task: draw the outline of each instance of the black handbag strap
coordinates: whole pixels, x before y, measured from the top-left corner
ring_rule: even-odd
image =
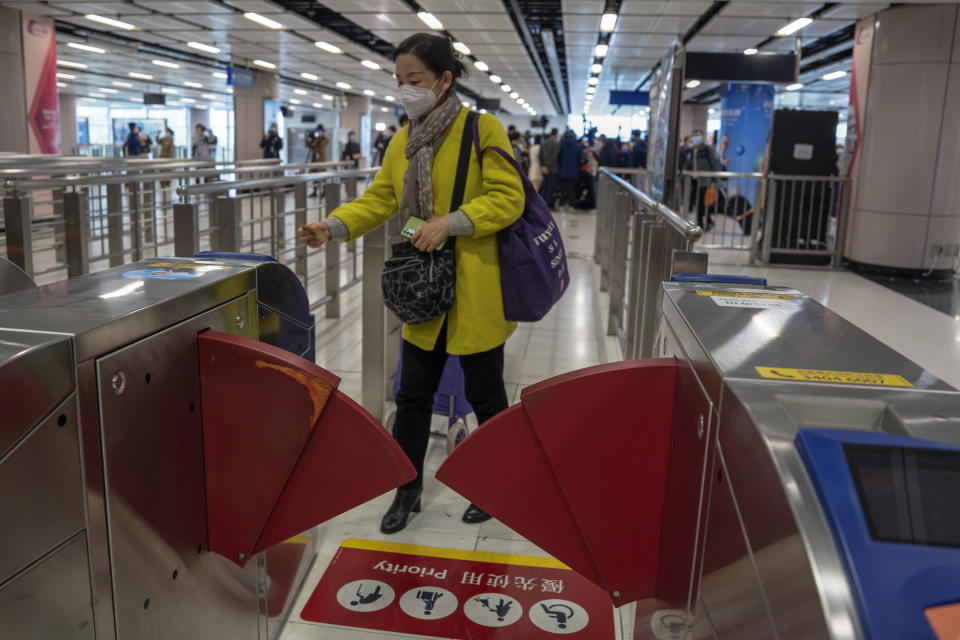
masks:
[[[474,111],[469,111],[465,121],[462,138],[460,146],[458,163],[451,202],[450,213],[458,210],[462,204],[465,192],[472,142],[472,136],[474,120],[478,117],[478,113]]]

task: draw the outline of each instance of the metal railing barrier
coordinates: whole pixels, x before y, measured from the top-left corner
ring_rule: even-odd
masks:
[[[608,334],[619,339],[625,359],[652,357],[656,330],[657,304],[660,283],[675,273],[706,270],[706,255],[692,252],[693,245],[702,237],[703,231],[697,224],[651,198],[628,181],[614,173],[622,170],[605,168],[600,171],[598,192],[597,223],[594,257],[601,268],[601,291],[609,291]]]

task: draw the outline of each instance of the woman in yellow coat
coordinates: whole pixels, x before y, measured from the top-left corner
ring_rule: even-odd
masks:
[[[482,169],[471,149],[463,205],[450,212],[454,181],[467,112],[452,85],[467,72],[447,37],[417,33],[400,44],[394,54],[401,99],[411,121],[389,143],[381,169],[362,196],[332,212],[325,222],[314,223],[299,236],[313,248],[331,239],[352,240],[370,232],[398,213],[404,223],[411,215],[428,221],[410,240],[420,251],[432,251],[455,235],[456,276],[454,305],[446,315],[423,323],[403,326],[403,360],[395,429],[396,438],[419,473],[414,480],[400,489],[380,525],[385,534],[405,528],[410,511],[419,511],[424,459],[428,443],[433,400],[448,354],[458,355],[465,375],[466,395],[481,423],[509,406],[503,382],[504,343],[517,326],[504,318],[496,233],[519,219],[525,203],[521,178],[497,153],[486,154]],[[495,145],[508,150],[511,145],[501,124],[493,115],[480,115],[478,125],[481,148]],[[465,522],[478,523],[490,517],[472,504],[462,516]]]

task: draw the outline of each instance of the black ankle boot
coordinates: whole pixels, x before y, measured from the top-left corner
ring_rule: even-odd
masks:
[[[462,520],[466,523],[475,524],[484,522],[491,519],[491,516],[481,509],[472,503],[471,503],[462,516]]]
[[[422,492],[422,487],[413,489],[398,489],[393,502],[387,512],[382,519],[380,529],[383,534],[390,534],[398,532],[405,528],[410,512],[419,513],[421,509],[420,500]]]

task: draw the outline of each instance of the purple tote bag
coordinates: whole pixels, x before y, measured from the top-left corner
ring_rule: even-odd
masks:
[[[521,217],[511,225],[497,233],[503,302],[505,318],[511,321],[534,322],[543,318],[564,293],[569,283],[569,275],[565,252],[559,229],[547,205],[511,154],[498,147],[480,148],[478,118],[474,116],[472,125],[475,150],[482,170],[483,154],[488,150],[498,153],[518,172],[523,183],[525,198],[525,206]]]

